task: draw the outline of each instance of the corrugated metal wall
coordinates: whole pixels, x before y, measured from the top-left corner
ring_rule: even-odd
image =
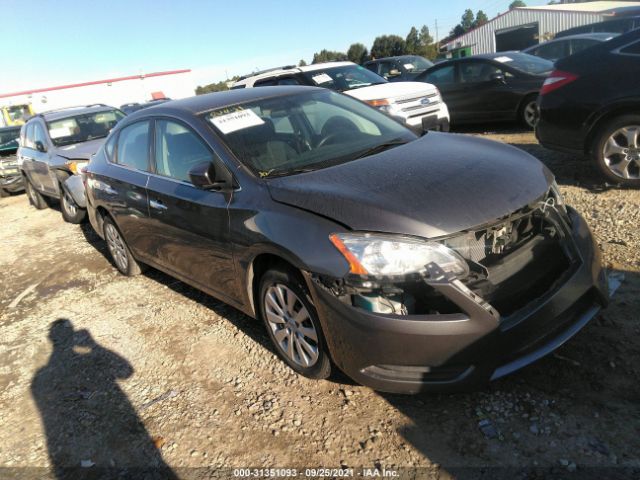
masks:
[[[472,54],[489,53],[495,52],[495,32],[501,30],[534,23],[538,23],[540,37],[548,33],[555,34],[566,29],[604,20],[607,16],[600,13],[593,13],[541,10],[514,9],[494,19],[488,23],[455,39],[447,44],[447,50],[463,46],[472,46]]]

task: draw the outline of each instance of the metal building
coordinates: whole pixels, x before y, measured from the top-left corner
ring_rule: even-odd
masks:
[[[548,5],[535,7],[523,7],[514,9],[499,15],[487,23],[456,38],[443,45],[443,53],[449,58],[463,57],[475,54],[514,50],[520,50],[553,38],[557,33],[571,28],[611,19],[621,16],[640,14],[640,2],[618,1],[594,1],[585,3]]]

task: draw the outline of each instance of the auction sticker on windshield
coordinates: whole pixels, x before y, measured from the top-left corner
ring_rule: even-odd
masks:
[[[320,74],[319,74],[312,77],[313,81],[318,85],[325,83],[332,82],[333,80],[328,74],[324,73]]]
[[[496,57],[494,60],[501,63],[505,63],[513,61],[513,59],[509,57],[505,56],[499,56],[501,57]]]
[[[234,112],[210,118],[211,123],[220,130],[223,134],[227,134],[236,131],[264,124],[264,122],[256,113],[251,110],[240,110]]]

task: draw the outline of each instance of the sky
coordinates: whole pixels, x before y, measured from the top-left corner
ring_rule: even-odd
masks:
[[[511,0],[371,0],[367,2],[350,0],[301,0],[297,1],[271,0],[99,0],[91,2],[74,0],[1,0],[3,49],[0,93],[4,93],[150,72],[189,68],[193,70],[196,84],[203,85],[260,69],[298,63],[301,58],[310,63],[313,53],[322,49],[346,51],[351,43],[359,42],[370,48],[375,37],[382,34],[397,34],[405,37],[411,27],[426,24],[435,38],[437,20],[440,39],[459,21],[465,9],[483,10],[490,18],[507,10]],[[547,4],[548,0],[526,0],[529,6]]]

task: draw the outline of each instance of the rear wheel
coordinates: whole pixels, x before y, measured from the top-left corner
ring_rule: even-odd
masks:
[[[540,116],[539,108],[537,102],[537,95],[531,95],[526,97],[522,104],[520,117],[524,125],[534,130],[539,120]]]
[[[30,180],[25,179],[25,186],[28,198],[30,203],[37,209],[41,210],[47,208],[48,204],[43,195],[38,192],[32,184]]]
[[[275,268],[267,271],[260,280],[259,301],[260,314],[278,354],[292,369],[306,377],[314,379],[327,379],[331,373],[331,364],[318,317],[306,287],[299,275],[287,268]]]
[[[4,189],[0,188],[0,198],[8,197],[10,194],[9,192]]]
[[[60,187],[62,195],[61,194],[60,203],[62,216],[65,221],[70,223],[77,224],[81,223],[86,217],[86,210],[78,206],[69,192],[61,185]]]
[[[640,186],[640,115],[624,115],[611,120],[601,129],[592,152],[592,157],[599,170],[610,182],[630,186]]]
[[[123,274],[127,276],[133,276],[141,273],[142,269],[141,266],[133,257],[121,234],[113,221],[109,216],[104,219],[104,235],[110,255],[117,269]]]

